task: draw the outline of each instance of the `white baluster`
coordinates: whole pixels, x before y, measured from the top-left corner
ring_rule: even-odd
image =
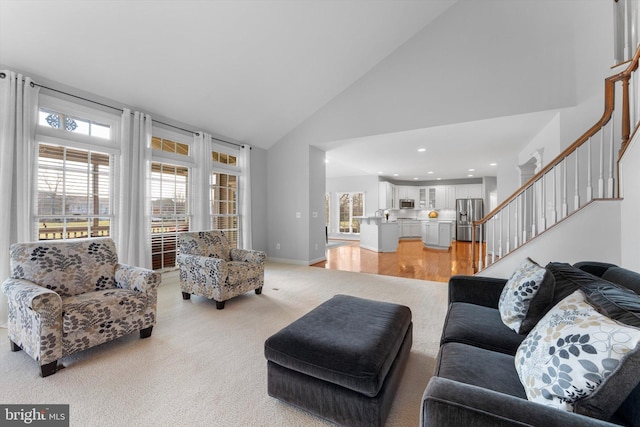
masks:
[[[499,246],[498,259],[502,258],[503,256],[502,248],[503,232],[503,216],[504,215],[500,214],[499,219]]]
[[[521,207],[520,199],[521,199],[520,195],[516,197],[515,219],[514,217],[514,249],[518,247],[519,246],[518,239],[521,232],[520,222],[519,219],[520,219],[518,214]]]
[[[552,198],[551,215],[551,219],[553,225],[557,222],[557,209],[556,196],[557,192],[556,175],[556,167],[554,166],[551,172],[552,176]]]
[[[574,151],[575,157],[575,183],[574,204],[574,211],[578,209],[579,209],[580,205],[579,188],[579,177],[578,150]]]
[[[479,228],[479,236],[478,240],[479,252],[478,256],[479,260],[478,265],[479,263],[479,270],[480,272],[483,268],[483,247],[482,242],[483,244],[482,228],[483,230],[482,224]]]
[[[491,259],[491,264],[495,263],[496,242],[495,241],[496,234],[495,230],[496,216],[494,216],[491,221],[492,227],[492,238]]]
[[[562,161],[562,218],[565,218],[568,214],[568,210],[567,195],[568,191],[567,184],[567,156]]]
[[[598,198],[604,198],[604,128],[599,131],[600,135],[599,160],[599,167],[600,165],[598,184]]]
[[[587,147],[587,193],[586,197],[588,202],[592,200],[592,175],[591,152],[591,137],[589,137]]]
[[[534,182],[530,188],[531,188],[532,192],[532,200],[531,219],[532,223],[531,228],[531,238],[535,237],[536,235],[536,218],[537,214],[536,201],[537,197],[536,186],[536,182],[538,181],[534,181]]]
[[[615,111],[613,111],[611,119],[609,123],[610,130],[610,134],[609,167],[609,175],[607,185],[607,197],[611,198],[615,198],[614,189],[614,170],[615,166],[614,151],[614,119]]]
[[[510,251],[511,229],[510,225],[511,221],[511,216],[510,211],[511,201],[507,206],[507,232],[506,245],[505,254],[508,254]]]
[[[541,198],[540,205],[540,218],[538,228],[538,232],[544,231],[546,228],[546,189],[545,180],[546,174],[540,180],[540,200]]]

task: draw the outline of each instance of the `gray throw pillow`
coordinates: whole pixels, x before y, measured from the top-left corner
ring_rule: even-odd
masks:
[[[552,275],[545,269],[527,257],[521,262],[505,285],[500,296],[498,307],[503,323],[517,333],[526,334],[531,330],[548,309],[552,299],[554,290],[554,280]]]

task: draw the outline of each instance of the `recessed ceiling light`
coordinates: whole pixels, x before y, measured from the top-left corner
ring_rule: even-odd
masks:
[[[490,166],[497,166],[497,163],[490,163]]]
[[[468,174],[468,177],[472,177],[475,175],[472,174]]]
[[[379,171],[378,174],[383,174],[383,172],[381,171]]]
[[[427,150],[424,148],[420,148],[416,151],[420,152],[424,152]]]
[[[433,171],[429,171],[428,174],[433,174],[434,172]]]
[[[415,180],[416,180],[420,179],[417,177],[412,178]]]
[[[394,177],[396,177],[400,175],[396,173],[397,174],[393,174]]]
[[[440,180],[443,179],[439,177],[435,179]]]
[[[467,170],[470,172],[472,172],[476,169],[471,168]]]

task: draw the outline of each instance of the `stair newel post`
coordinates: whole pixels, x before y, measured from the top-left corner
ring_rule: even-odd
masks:
[[[630,76],[626,75],[622,80],[622,107],[621,130],[621,148],[624,149],[629,142],[630,132],[630,113],[629,90],[629,80]]]
[[[609,152],[609,174],[607,182],[607,197],[611,198],[615,198],[614,189],[614,169],[616,166],[614,155],[614,122],[615,110],[612,114],[611,120],[609,122],[610,131]],[[604,128],[603,131],[604,134]]]
[[[563,219],[568,215],[568,210],[567,195],[568,191],[567,184],[567,156],[562,161],[562,202],[561,213]]]
[[[591,142],[592,138],[590,136],[587,143],[587,188],[586,201],[589,202],[593,199],[592,189],[592,168],[591,149],[592,151]]]

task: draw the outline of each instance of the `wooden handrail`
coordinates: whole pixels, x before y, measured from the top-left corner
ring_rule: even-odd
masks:
[[[613,113],[615,102],[615,83],[619,81],[628,82],[633,71],[637,70],[640,57],[640,47],[639,47],[629,65],[624,71],[609,77],[605,79],[605,108],[602,116],[597,123],[581,136],[572,144],[563,151],[553,160],[548,165],[543,168],[517,190],[483,218],[481,220],[472,222],[474,226],[483,224],[496,214],[503,208],[515,199],[545,174],[560,163],[609,122]],[[629,106],[627,97],[627,102],[625,106],[623,99],[623,124],[622,145],[621,150],[625,150],[630,138],[629,125]],[[625,110],[627,119],[627,128],[625,137],[624,124]]]
[[[616,82],[622,82],[622,88],[621,143],[617,159],[618,169],[620,159],[624,153],[631,139],[629,84],[633,73],[638,69],[640,60],[640,46],[638,46],[633,58],[626,62],[629,64],[626,69],[605,79],[604,111],[601,117],[594,125],[538,172],[482,219],[472,222],[472,257],[474,257],[474,244],[476,240],[476,228],[485,225],[501,211],[525,192],[554,168],[560,164],[586,142],[603,129],[612,118],[615,107],[615,86]],[[476,259],[472,258],[472,265],[477,272]],[[634,124],[634,136],[639,128]],[[619,180],[617,180],[617,194],[619,194]]]

